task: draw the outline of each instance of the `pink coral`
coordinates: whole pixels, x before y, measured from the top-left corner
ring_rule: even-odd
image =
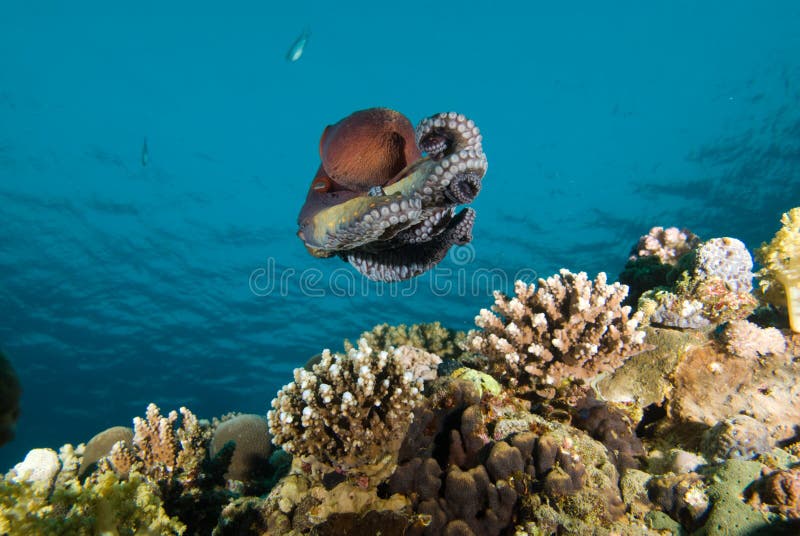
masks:
[[[775,328],[762,328],[746,320],[738,320],[728,323],[722,334],[722,338],[729,352],[740,357],[751,359],[771,354],[780,354],[786,351],[786,340],[779,330]]]
[[[637,244],[631,251],[629,260],[635,260],[642,257],[655,255],[665,264],[675,265],[678,259],[698,245],[700,239],[687,229],[679,229],[675,227],[665,228],[658,226],[652,228],[647,235],[642,236]]]

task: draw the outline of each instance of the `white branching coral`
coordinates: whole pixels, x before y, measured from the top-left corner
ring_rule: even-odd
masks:
[[[679,229],[675,227],[665,228],[658,226],[651,228],[647,235],[642,236],[637,244],[631,251],[629,260],[635,260],[642,257],[657,256],[665,264],[674,265],[683,256],[699,244],[699,238],[687,229]]]
[[[491,311],[483,309],[475,320],[477,326],[483,330],[471,332],[469,343],[471,349],[485,355],[489,360],[489,369],[497,377],[523,391],[535,391],[542,396],[553,396],[555,387],[560,385],[566,380],[591,378],[604,371],[612,370],[620,365],[627,357],[644,349],[644,331],[637,331],[641,314],[637,313],[631,316],[631,307],[621,305],[628,292],[627,286],[616,283],[608,286],[606,274],[601,272],[593,282],[589,281],[585,272],[575,274],[563,268],[559,274],[538,281],[538,288],[518,280],[515,285],[515,296],[510,298],[499,292],[495,292],[495,304]]]
[[[435,379],[437,367],[441,360],[438,356],[410,346],[404,346],[374,353],[363,337],[346,355],[332,353],[327,349],[323,351],[320,361],[309,370],[299,368],[294,370],[294,380],[279,391],[268,414],[269,427],[275,444],[303,460],[315,472],[338,471],[363,475],[378,481],[390,475],[396,464],[397,453],[413,417],[412,410],[420,400],[424,381]]]

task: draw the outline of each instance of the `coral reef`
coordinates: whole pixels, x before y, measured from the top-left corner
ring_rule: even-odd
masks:
[[[412,410],[420,399],[424,380],[436,378],[436,368],[441,361],[436,355],[408,346],[374,352],[365,339],[359,339],[357,348],[353,348],[345,355],[324,351],[320,361],[309,370],[295,369],[293,382],[285,386],[277,395],[268,414],[269,428],[275,443],[310,465],[310,470],[318,474],[339,471],[347,473],[355,472],[378,483],[392,473],[398,448],[413,417]]]
[[[632,249],[628,260],[632,261],[650,256],[657,257],[664,265],[675,265],[680,258],[699,244],[699,238],[687,229],[679,229],[675,227],[664,228],[657,226],[650,229],[647,235],[642,236]]]
[[[702,440],[701,449],[707,459],[716,462],[722,462],[727,459],[751,459],[761,454],[771,451],[776,444],[769,435],[769,430],[764,424],[753,418],[743,414],[733,416],[722,420],[704,433]]]
[[[727,351],[737,356],[748,359],[755,359],[761,356],[784,353],[786,349],[786,341],[782,333],[774,327],[762,328],[746,320],[737,320],[728,323],[722,333],[722,339],[725,343]]]
[[[795,426],[800,422],[800,384],[796,381],[800,373],[800,362],[787,361],[783,356],[770,355],[754,361],[729,355],[711,341],[705,344],[691,348],[672,373],[672,388],[666,408],[671,425],[684,430],[693,430],[699,433],[725,419],[740,414],[748,415],[765,424],[773,441],[786,441],[796,434]]]
[[[83,475],[88,471],[93,470],[101,459],[109,455],[115,444],[120,441],[130,448],[132,446],[134,434],[132,429],[128,427],[114,426],[101,432],[92,437],[85,447],[80,466],[79,474]]]
[[[385,323],[376,326],[370,331],[362,333],[358,339],[364,339],[371,348],[378,351],[387,350],[391,347],[412,346],[437,355],[443,360],[456,360],[464,353],[462,349],[466,336],[464,332],[450,330],[437,322],[422,324],[415,324],[408,326],[401,324],[394,326]],[[355,346],[348,340],[344,340],[344,347],[346,353]]]
[[[635,306],[643,293],[654,288],[669,285],[669,277],[674,267],[681,258],[699,244],[698,237],[686,229],[653,227],[648,234],[640,237],[639,241],[632,249],[628,260],[618,280],[629,287],[629,293],[623,304]]]
[[[651,323],[664,326],[698,329],[727,321],[746,318],[755,308],[757,303],[752,293],[752,259],[744,244],[737,239],[725,237],[708,240],[684,256],[667,278],[676,281],[671,288],[661,287],[645,292],[639,300],[639,308],[646,312]]]
[[[470,348],[488,357],[488,370],[505,383],[524,392],[534,392],[541,397],[552,398],[562,383],[577,379],[587,379],[616,368],[629,356],[643,350],[645,333],[637,330],[640,317],[638,313],[630,314],[630,307],[620,305],[627,294],[627,287],[618,283],[607,285],[605,273],[600,273],[593,282],[588,280],[586,273],[575,274],[562,269],[559,274],[538,282],[538,288],[518,280],[515,285],[515,297],[510,298],[499,292],[495,292],[495,304],[491,311],[483,309],[474,321],[481,330],[470,334],[469,342]]]
[[[265,419],[259,415],[243,414],[222,421],[215,428],[209,446],[209,453],[212,458],[218,455],[230,441],[235,445],[225,476],[227,480],[245,481],[256,478],[265,473],[269,466],[269,459],[272,453],[272,446],[269,434],[268,425]]]
[[[163,415],[153,403],[131,428],[115,426],[96,435],[84,446],[33,450],[0,480],[0,534],[139,534],[432,536],[437,535],[495,536],[522,535],[800,534],[800,334],[789,332],[771,313],[748,316],[755,302],[751,294],[752,260],[741,242],[724,237],[699,244],[690,233],[653,228],[625,270],[648,269],[662,283],[644,293],[635,312],[623,303],[628,288],[599,274],[595,280],[566,270],[535,285],[516,282],[514,297],[495,292],[495,305],[474,319],[478,328],[465,336],[436,324],[377,326],[340,354],[326,350],[294,372],[294,380],[279,391],[267,416],[232,414],[205,422],[185,408]],[[793,236],[793,211],[781,235],[762,249],[774,268],[789,258],[775,256]],[[761,285],[779,281],[765,267]],[[643,317],[671,327],[639,324]]]
[[[187,527],[175,517],[171,517],[166,513],[157,487],[144,476],[134,472],[122,480],[113,472],[102,472],[83,482],[73,477],[66,479],[64,483],[51,492],[49,486],[43,482],[7,478],[0,480],[0,533],[13,535],[34,534],[57,534],[81,536],[92,536],[96,534],[141,534],[178,535],[183,534]]]
[[[15,425],[20,413],[19,403],[21,394],[21,389],[19,381],[15,372],[9,360],[0,351],[0,446],[13,439],[15,430]]]
[[[787,307],[790,326],[793,332],[800,332],[800,207],[796,207],[783,214],[781,219],[782,227],[768,244],[763,244],[757,252],[757,259],[764,267],[759,273],[759,286],[766,299],[777,305],[783,305]]]
[[[750,485],[746,491],[749,505],[764,511],[776,513],[790,520],[800,521],[800,466],[791,469],[777,470]]]
[[[198,478],[202,463],[206,456],[206,444],[209,437],[209,430],[201,426],[193,413],[186,408],[179,408],[183,419],[179,427],[174,426],[178,420],[178,412],[172,410],[167,417],[161,416],[159,408],[152,403],[147,406],[145,419],[134,417],[134,434],[130,447],[123,441],[118,441],[113,446],[107,459],[114,470],[123,477],[132,469],[136,469],[156,481],[167,482],[178,477],[191,482]]]

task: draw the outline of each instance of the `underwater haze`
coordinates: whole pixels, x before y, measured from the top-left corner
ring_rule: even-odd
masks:
[[[206,419],[232,411],[265,414],[274,395],[310,357],[380,323],[441,322],[452,329],[469,330],[478,311],[492,303],[491,290],[511,287],[515,278],[547,277],[562,267],[617,277],[637,239],[654,225],[687,227],[702,238],[734,236],[753,249],[776,232],[780,215],[800,202],[800,2],[526,2],[512,8],[490,3],[380,3],[237,2],[234,7],[205,9],[195,4],[122,8],[115,3],[5,2],[0,11],[0,346],[17,371],[24,390],[16,440],[0,448],[0,470],[5,471],[33,448],[83,442],[109,426],[127,425],[153,401],[166,412],[184,405]],[[437,269],[406,283],[369,283],[341,260],[312,258],[296,235],[296,218],[319,163],[319,137],[325,127],[355,111],[378,105],[399,110],[415,122],[438,112],[457,111],[477,122],[489,165],[478,200],[472,243],[454,248]],[[308,29],[311,34],[297,61],[286,60],[291,45]]]

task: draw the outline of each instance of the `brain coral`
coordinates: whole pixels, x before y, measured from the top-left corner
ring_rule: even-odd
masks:
[[[495,292],[495,304],[491,311],[483,309],[474,321],[483,330],[471,333],[469,344],[472,349],[481,353],[489,359],[489,370],[503,381],[524,391],[536,391],[540,396],[553,397],[555,388],[568,379],[590,379],[601,372],[615,369],[629,356],[644,349],[644,332],[637,330],[641,314],[630,315],[630,307],[621,305],[629,289],[620,283],[606,284],[606,274],[601,272],[593,282],[588,280],[585,272],[574,274],[563,268],[559,274],[538,282],[538,288],[518,280],[515,285],[515,297],[510,298],[499,292]]]
[[[761,290],[765,293],[765,297],[779,305],[783,305],[781,298],[775,295],[780,293],[774,288],[776,283],[782,288],[788,308],[791,329],[795,332],[800,332],[800,207],[796,207],[783,214],[781,221],[783,225],[769,244],[764,244],[757,252],[757,258],[764,267],[759,273]]]
[[[312,366],[312,370],[294,369],[294,380],[279,391],[268,414],[269,427],[275,444],[310,464],[312,471],[329,472],[337,470],[347,472],[353,471],[378,481],[388,476],[394,468],[398,449],[412,419],[412,410],[420,400],[424,379],[435,379],[437,365],[442,361],[438,356],[409,346],[374,352],[363,337],[346,355],[332,354],[328,349],[323,352],[320,362]]]

